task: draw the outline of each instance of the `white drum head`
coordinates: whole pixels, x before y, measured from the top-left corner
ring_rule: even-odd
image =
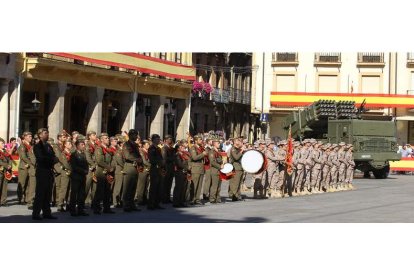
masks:
[[[223,169],[220,170],[222,173],[227,174],[232,172],[234,167],[233,166],[232,164],[228,163],[224,164],[224,165]]]
[[[263,167],[264,163],[264,157],[262,153],[256,150],[249,150],[243,154],[241,161],[242,169],[248,173],[257,173]]]

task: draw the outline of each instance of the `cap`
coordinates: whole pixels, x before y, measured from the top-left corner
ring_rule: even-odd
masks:
[[[202,136],[198,135],[195,135],[194,138],[194,140],[201,139],[202,139]]]
[[[32,135],[32,133],[28,131],[24,132],[23,133],[24,138],[25,136]]]
[[[74,136],[72,135],[77,135],[81,134],[77,131],[72,131],[71,135]]]
[[[108,136],[109,137],[108,133],[103,132],[103,134],[102,132],[99,136],[99,140],[100,139],[105,136]]]
[[[98,134],[94,131],[91,130],[87,132],[87,136],[89,137],[90,135],[94,135]]]
[[[318,141],[317,144],[322,145],[323,145],[323,142],[322,141]]]
[[[332,143],[331,148],[337,148],[338,146],[338,144],[333,144]]]
[[[347,144],[345,142],[341,142],[340,141],[339,146],[345,146]]]
[[[77,141],[86,140],[86,137],[84,135],[80,134],[79,134],[77,138]]]
[[[258,144],[260,145],[261,144],[266,144],[264,140],[259,140]]]

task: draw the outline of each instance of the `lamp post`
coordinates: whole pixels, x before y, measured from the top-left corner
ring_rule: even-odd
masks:
[[[33,110],[38,111],[39,111],[41,102],[37,99],[37,95],[35,93],[35,97],[33,101],[32,100]]]

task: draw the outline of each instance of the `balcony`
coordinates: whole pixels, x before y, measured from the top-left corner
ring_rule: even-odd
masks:
[[[407,67],[411,67],[410,68],[414,67],[414,53],[407,53]]]
[[[298,53],[294,52],[275,52],[277,53],[272,53],[272,66],[296,66],[299,64],[298,59]]]
[[[341,64],[341,53],[331,53],[333,52],[326,53],[318,52],[320,53],[315,53],[315,60],[314,62],[315,66],[340,66]]]
[[[215,102],[228,104],[229,103],[236,103],[250,105],[251,95],[251,91],[239,90],[240,89],[229,88],[229,90],[216,88],[212,91],[210,99]]]
[[[383,67],[385,66],[384,57],[384,53],[377,53],[371,52],[361,53],[362,52],[358,53],[358,66],[361,67]]]

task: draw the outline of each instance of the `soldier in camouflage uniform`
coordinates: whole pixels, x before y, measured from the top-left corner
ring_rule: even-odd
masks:
[[[286,166],[286,162],[285,164],[287,152],[287,141],[283,140],[278,143],[279,148],[277,152],[277,163],[278,167],[277,171],[278,173],[276,187],[276,197],[284,197],[285,180]]]
[[[267,160],[267,171],[264,175],[265,177],[266,178],[261,181],[266,181],[266,179],[269,186],[270,194],[271,195],[275,195],[276,193],[276,186],[279,174],[278,166],[277,157],[274,151],[274,147],[275,143],[272,141],[267,141],[266,144],[267,148],[266,148],[264,153],[265,157]]]
[[[323,145],[321,144],[323,143],[319,142],[315,144],[314,143],[314,148],[311,155],[312,163],[313,161],[312,174],[311,185],[312,193],[320,193],[320,186],[322,178],[323,155],[323,151],[319,148]]]
[[[338,147],[340,147],[336,144],[333,144],[331,148],[331,152],[328,159],[332,164],[330,172],[330,186],[331,190],[330,191],[332,192],[337,190],[338,178],[338,170],[340,163],[338,159]]]
[[[322,186],[322,191],[323,189],[326,193],[327,192],[331,191],[330,182],[330,170],[332,166],[332,162],[329,161],[330,154],[331,150],[331,144],[329,143],[322,146],[322,152],[323,150],[322,157],[322,182],[321,180]]]
[[[305,180],[304,189],[306,194],[311,194],[312,189],[311,186],[312,169],[314,164],[313,160],[311,158],[313,151],[314,150],[313,147],[316,143],[316,141],[315,139],[311,139],[306,143],[305,144],[305,148],[307,148],[307,156],[304,163],[305,163]]]
[[[295,196],[299,195],[300,191],[300,186],[297,185],[297,173],[298,175],[297,169],[300,151],[300,143],[299,141],[295,141],[293,144],[294,148],[293,157],[293,168],[292,179],[293,191],[293,195]]]
[[[349,189],[353,190],[354,188],[352,184],[355,166],[355,163],[353,159],[353,146],[352,144],[348,144],[346,150],[345,158],[347,166],[346,171],[345,183],[346,183],[348,189]]]
[[[346,144],[344,142],[340,142],[342,143],[339,143],[339,147],[340,147],[338,151],[338,160],[340,163],[338,170],[338,184],[337,186],[338,190],[345,190],[345,177],[347,164],[345,158],[345,153],[346,155],[345,148]]]

